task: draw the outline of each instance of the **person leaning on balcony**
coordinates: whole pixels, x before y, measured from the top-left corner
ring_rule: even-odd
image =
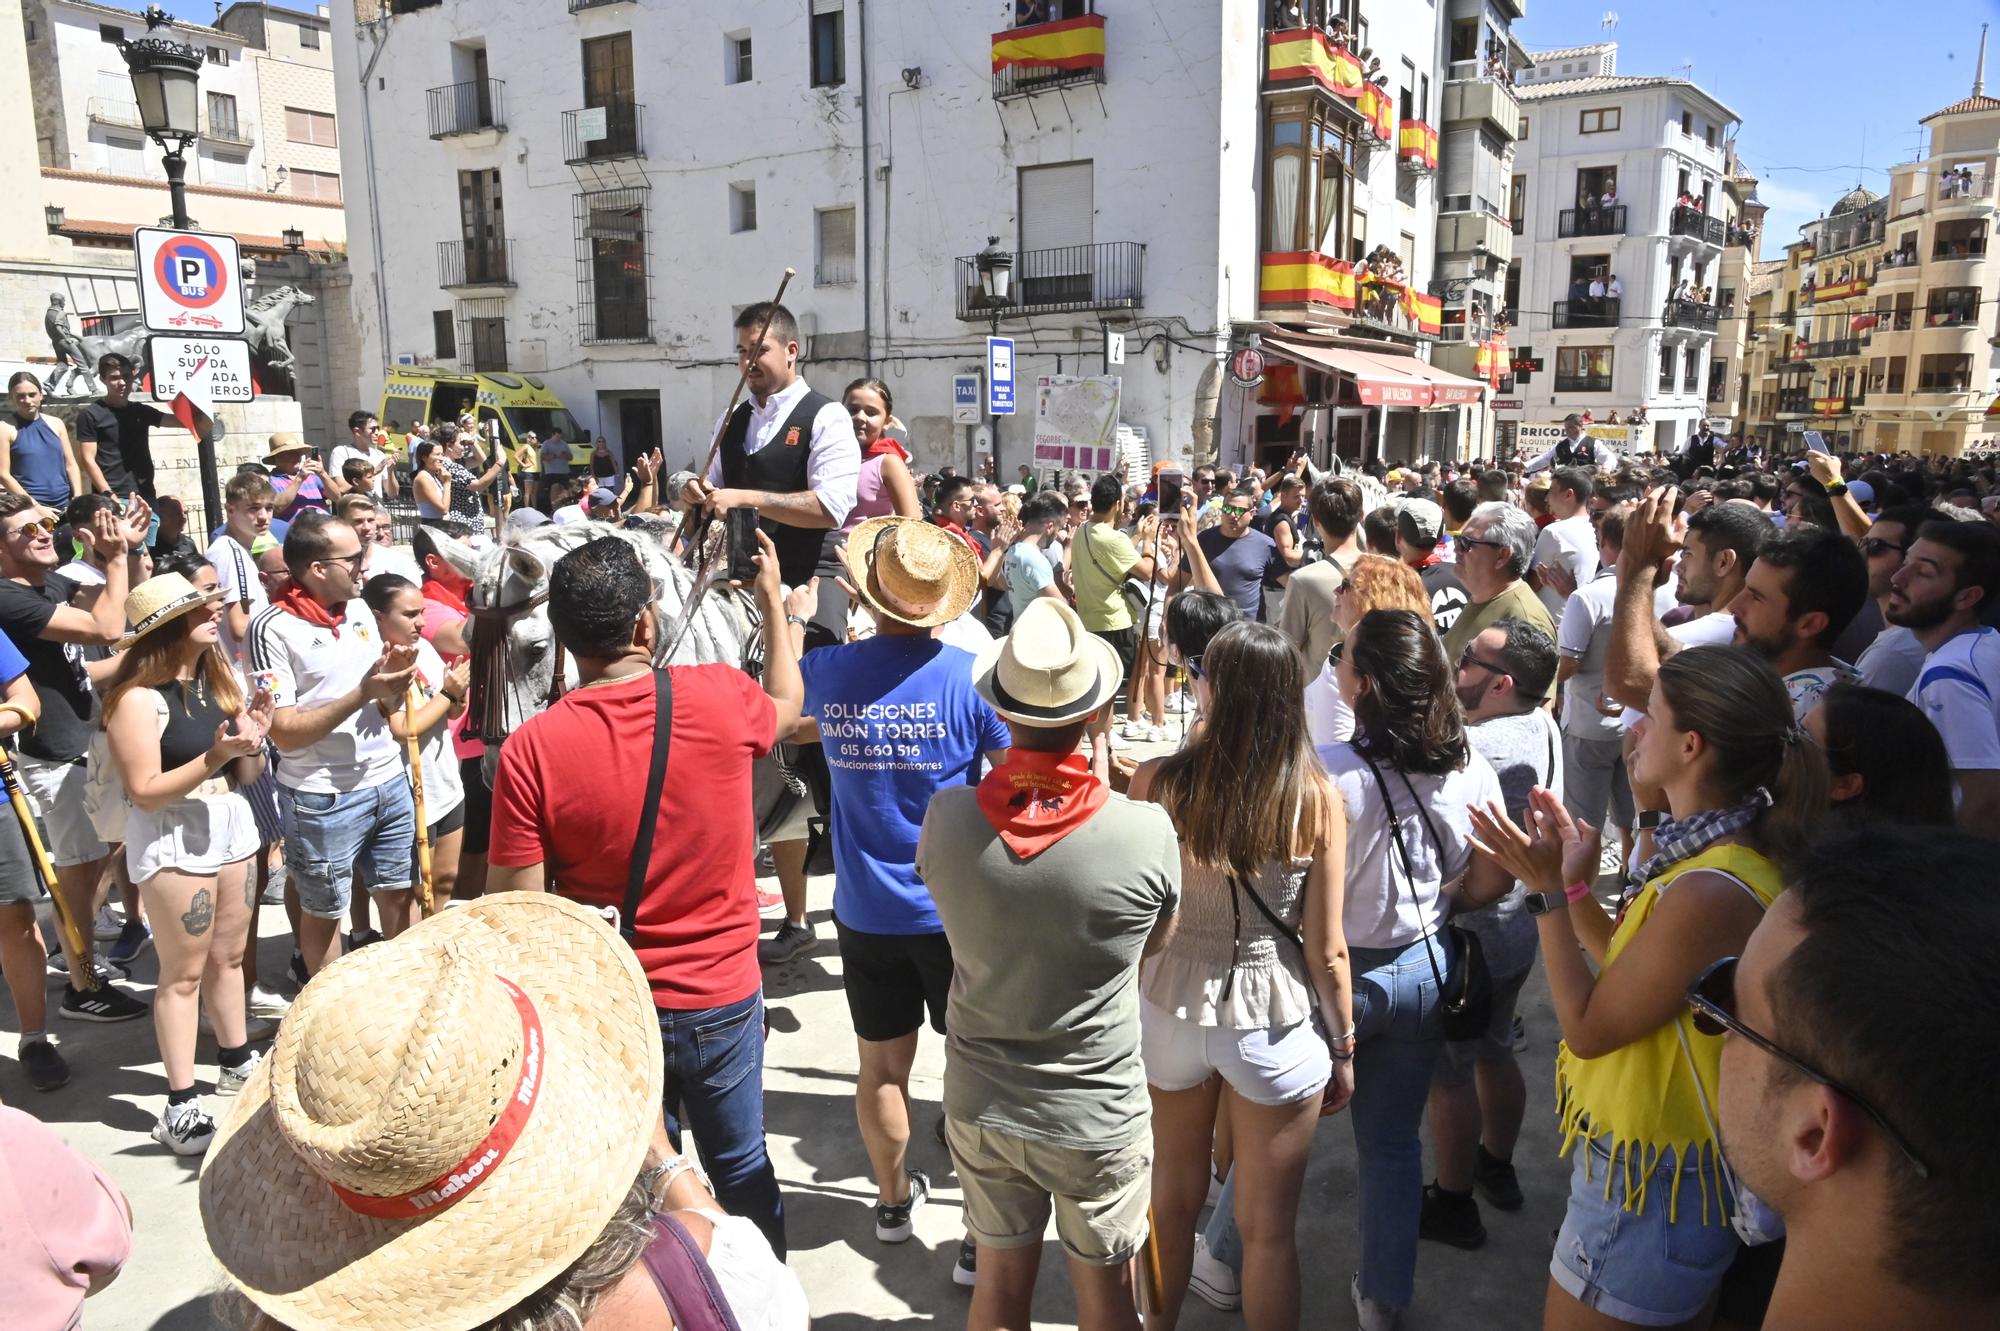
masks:
[[[1604,294],[1608,298],[1614,300],[1622,298],[1623,292],[1622,282],[1614,272],[1609,275]]]

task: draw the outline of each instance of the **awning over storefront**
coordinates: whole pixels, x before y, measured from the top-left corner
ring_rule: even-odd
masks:
[[[1364,405],[1414,408],[1451,406],[1478,401],[1483,384],[1448,372],[1408,355],[1360,350],[1352,347],[1305,343],[1267,335],[1260,342],[1265,350],[1292,360],[1337,373],[1352,380]]]

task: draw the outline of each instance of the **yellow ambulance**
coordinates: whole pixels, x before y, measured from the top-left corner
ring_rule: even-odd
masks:
[[[490,440],[496,426],[512,470],[518,470],[521,441],[531,432],[544,442],[557,430],[570,445],[573,467],[588,470],[592,446],[589,434],[574,420],[561,400],[539,379],[531,375],[493,371],[483,373],[448,371],[406,366],[388,366],[378,418],[390,436],[390,451],[407,458],[407,434],[415,424],[454,420],[468,411],[476,416],[482,435]]]

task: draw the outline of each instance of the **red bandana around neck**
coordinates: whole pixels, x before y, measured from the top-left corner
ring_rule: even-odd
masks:
[[[306,589],[295,582],[278,599],[276,604],[285,611],[309,623],[328,629],[337,637],[345,621],[344,614],[334,612],[321,605]]]
[[[977,786],[977,800],[982,813],[1008,847],[1020,858],[1030,858],[1054,845],[1093,817],[1108,799],[1108,787],[1090,771],[1088,759],[1079,752],[1060,755],[1013,748],[1006,761],[989,773]]]
[[[899,441],[884,434],[867,447],[863,454],[863,461],[885,454],[893,454],[906,463],[910,461],[912,456]]]
[[[455,591],[439,580],[426,576],[421,583],[421,593],[424,599],[436,602],[449,608],[462,617],[468,617],[469,613],[466,597],[463,593]]]

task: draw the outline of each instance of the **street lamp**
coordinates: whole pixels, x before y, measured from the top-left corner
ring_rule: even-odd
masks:
[[[173,226],[178,229],[190,229],[185,197],[185,149],[199,134],[199,78],[204,56],[193,46],[177,42],[165,33],[174,22],[157,4],[146,9],[147,34],[136,40],[119,42],[120,51],[128,66],[143,128],[163,150],[172,203]]]
[[[66,223],[66,211],[61,205],[45,205],[45,224],[48,231],[53,234],[61,231]]]
[[[1000,249],[998,235],[989,235],[988,244],[974,259],[981,286],[984,304],[990,312],[991,334],[997,337],[1001,310],[1011,303],[1014,256]],[[993,466],[996,479],[1002,475],[1001,415],[993,416]]]
[[[287,250],[296,253],[302,250],[305,242],[304,233],[299,229],[293,227],[285,229],[282,233],[283,242]]]

